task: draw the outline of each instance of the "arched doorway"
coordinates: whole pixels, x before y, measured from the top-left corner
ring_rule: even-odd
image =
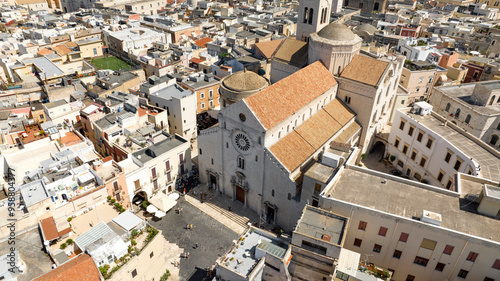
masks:
[[[381,141],[377,141],[372,147],[369,153],[371,156],[375,156],[376,155],[381,157],[374,157],[377,159],[382,159],[385,153],[385,144]]]
[[[139,191],[133,196],[132,203],[132,208],[135,212],[135,210],[140,210],[141,208],[143,200],[144,201],[148,201],[148,196],[146,192],[144,191]]]
[[[379,11],[379,5],[380,5],[377,1],[374,5],[374,11]]]
[[[498,143],[499,137],[498,135],[492,135],[490,142],[491,145],[496,145]]]

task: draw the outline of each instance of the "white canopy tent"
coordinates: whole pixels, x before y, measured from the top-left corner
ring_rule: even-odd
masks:
[[[153,205],[159,210],[165,213],[166,213],[171,209],[177,204],[176,200],[173,199],[168,196],[164,196],[160,195],[161,196],[156,196],[152,198],[149,202]]]
[[[151,204],[151,205],[148,206],[146,210],[147,210],[148,213],[156,213],[158,210],[155,206]]]

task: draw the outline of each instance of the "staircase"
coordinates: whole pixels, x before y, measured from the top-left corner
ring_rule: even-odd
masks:
[[[217,199],[219,198],[217,196],[213,201],[207,202],[202,203],[205,204],[214,210],[221,215],[226,217],[232,221],[245,228],[249,225],[246,224],[250,221],[247,217],[241,216],[237,214],[232,211],[228,211],[226,206],[221,202]]]

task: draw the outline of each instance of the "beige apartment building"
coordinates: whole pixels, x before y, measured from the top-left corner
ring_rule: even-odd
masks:
[[[220,79],[217,77],[209,74],[205,74],[205,75],[197,77],[191,77],[187,80],[182,82],[181,86],[190,90],[195,93],[196,97],[197,108],[196,113],[197,114],[216,108],[220,106],[220,102],[219,85]]]
[[[80,53],[80,57],[85,58],[92,58],[104,56],[103,55],[102,47],[103,45],[101,38],[97,37],[92,37],[94,38],[89,38],[84,40],[78,41],[75,43],[78,45]]]
[[[125,5],[125,11],[130,12],[148,15],[153,15],[157,14],[158,10],[160,10],[164,9],[168,1],[164,0],[155,0],[151,1],[145,0],[147,1],[134,1]]]
[[[322,193],[320,207],[348,218],[350,222],[347,226],[344,248],[360,253],[364,260],[393,272],[392,280],[400,281],[419,280],[484,280],[491,281],[500,279],[500,219],[500,192],[499,183],[459,173],[456,178],[459,191],[450,191],[398,177],[348,164],[337,172]]]
[[[412,62],[407,61],[404,66],[402,70],[401,76],[400,83],[409,93],[408,104],[415,102],[422,101],[426,100],[429,96],[433,87],[437,80],[442,74],[446,74],[447,69],[429,63],[424,61]]]

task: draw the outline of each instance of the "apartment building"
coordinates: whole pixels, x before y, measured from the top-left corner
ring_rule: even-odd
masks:
[[[180,85],[190,90],[194,93],[196,97],[197,108],[196,115],[206,111],[220,107],[220,100],[219,87],[220,79],[210,74],[206,74],[193,77],[189,77],[188,79],[182,81]]]
[[[436,82],[439,76],[447,73],[447,69],[432,64],[426,61],[419,61],[417,62],[405,62],[405,65],[402,70],[401,76],[400,83],[404,88],[408,90],[409,94],[408,103],[414,103],[412,102],[427,100],[431,92],[432,88]]]
[[[393,163],[406,177],[436,186],[456,191],[456,173],[463,173],[495,181],[500,180],[500,153],[473,136],[460,129],[443,117],[432,112],[432,107],[424,102],[419,102],[411,109],[401,109],[396,113],[389,137],[389,146],[386,152],[395,157]]]
[[[500,250],[499,221],[498,216],[500,209],[498,202],[499,183],[463,174],[457,176],[459,191],[450,191],[394,176],[349,165],[336,174],[323,193],[320,204],[322,208],[348,218],[350,222],[347,227],[344,248],[360,253],[364,260],[387,269],[392,272],[391,280],[497,280],[500,276],[500,259],[498,254]]]
[[[196,95],[191,90],[182,88],[179,84],[174,84],[159,90],[148,95],[148,98],[151,104],[161,108],[166,109],[168,115],[169,131],[173,134],[177,134],[188,139],[194,138],[197,136],[196,117]]]
[[[486,82],[471,83],[467,84],[439,87],[435,88],[431,97],[430,102],[433,106],[436,113],[445,117],[452,123],[478,138],[498,150],[500,150],[500,81],[484,81]]]
[[[147,1],[142,1],[132,2],[125,4],[125,11],[133,13],[148,15],[155,15],[157,14],[159,10],[164,10],[167,4],[167,0],[145,0]]]

